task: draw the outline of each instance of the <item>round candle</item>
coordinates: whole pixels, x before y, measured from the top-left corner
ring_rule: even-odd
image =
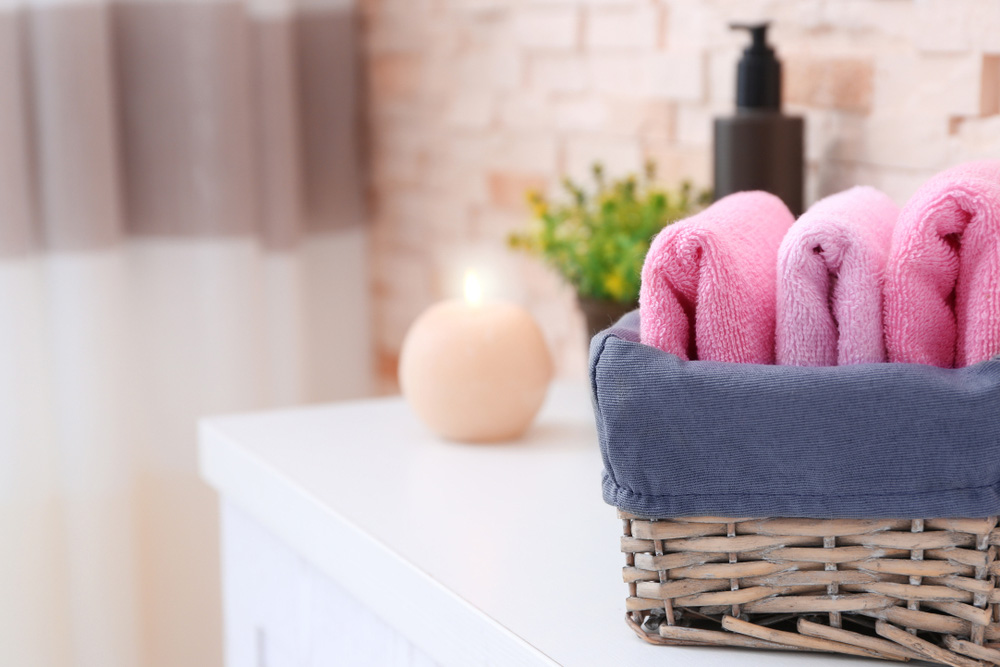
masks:
[[[528,428],[543,402],[553,371],[550,354],[538,325],[524,308],[509,302],[483,302],[475,276],[466,275],[466,299],[441,302],[431,307],[418,318],[408,332],[401,351],[399,377],[403,394],[416,413],[434,432],[448,439],[467,442],[490,442],[516,439]]]

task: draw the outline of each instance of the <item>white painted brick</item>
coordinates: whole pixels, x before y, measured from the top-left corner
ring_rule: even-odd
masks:
[[[982,0],[916,0],[915,5],[915,46],[919,49],[927,51],[954,52],[966,52],[971,49],[981,48],[989,44],[995,47],[1000,40],[995,33],[1000,30],[1000,7],[995,2]]]
[[[661,17],[660,8],[639,6],[622,9],[594,9],[586,14],[586,28],[585,47],[592,48],[650,49],[656,44]]]
[[[580,55],[550,55],[546,54],[533,57],[529,67],[529,79],[531,86],[541,91],[562,92],[570,93],[581,92],[587,89],[589,76],[587,61]]]
[[[916,109],[922,114],[953,115],[977,115],[980,110],[980,88],[982,72],[982,56],[977,53],[962,54],[920,54],[884,55],[876,60],[873,107],[876,112],[895,113],[900,118],[905,118]]]
[[[481,169],[486,167],[469,168],[460,164],[445,162],[433,162],[424,167],[422,183],[423,188],[435,196],[459,197],[469,204],[481,204],[489,201],[489,195]]]
[[[705,43],[704,35],[707,23],[713,18],[708,3],[698,2],[683,1],[670,3],[667,8],[667,44],[670,49],[683,48],[701,48]]]
[[[379,233],[375,238],[386,240],[388,243],[379,243],[379,247],[392,243],[415,247],[419,247],[423,240],[423,231],[419,220],[407,219],[407,216],[399,215],[387,210],[376,217],[376,227]],[[384,209],[397,206],[384,201],[379,203]]]
[[[433,241],[460,241],[470,235],[473,226],[472,213],[472,207],[464,201],[462,197],[442,197],[431,194],[428,198],[423,211],[424,222],[423,226],[431,236]]]
[[[476,217],[477,240],[494,244],[498,247],[504,247],[509,233],[525,227],[529,218],[528,208],[526,203],[524,210],[519,213],[515,213],[488,208],[477,212]],[[503,295],[507,298],[522,300],[525,296],[526,286],[519,281],[508,281],[510,290],[516,293]],[[516,269],[511,275],[522,275]],[[519,257],[512,254],[511,257]]]
[[[479,169],[486,166],[486,158],[494,142],[492,137],[485,133],[463,133],[450,133],[446,139],[440,138],[432,144],[430,156],[434,162],[465,169]]]
[[[517,44],[525,48],[549,50],[566,50],[574,48],[578,42],[579,26],[579,11],[573,7],[546,7],[544,8],[526,8],[519,10],[514,14],[513,25],[514,36]]]
[[[909,42],[885,37],[867,30],[845,30],[833,29],[829,26],[814,30],[803,30],[791,25],[773,28],[769,35],[769,41],[778,52],[782,60],[789,61],[801,54],[811,58],[824,59],[863,59],[883,54],[900,53],[913,50]],[[737,46],[741,48],[750,42],[744,38]]]
[[[935,173],[934,170],[922,170],[880,167],[852,161],[827,161],[812,165],[809,176],[812,181],[809,187],[808,204],[818,199],[857,185],[868,185],[876,188],[887,194],[900,206],[904,205],[918,188]]]
[[[947,166],[948,136],[948,120],[938,115],[926,115],[916,112],[912,112],[902,118],[898,113],[873,113],[866,121],[858,159],[876,166],[924,169],[940,169]]]
[[[630,174],[640,174],[643,167],[642,155],[637,140],[633,138],[609,136],[587,136],[568,139],[566,143],[566,174],[582,182],[589,182],[593,164],[598,161],[604,166],[605,172],[609,177],[620,177]]]
[[[667,53],[650,56],[646,70],[646,90],[650,96],[680,101],[700,102],[705,98],[704,66],[705,58],[701,52],[687,51],[688,52]]]
[[[582,7],[589,6],[630,6],[635,4],[636,0],[527,0],[529,5],[540,6],[578,6]]]
[[[956,136],[951,138],[949,145],[949,163],[954,164],[966,161],[984,159],[995,159],[1000,153],[1000,114],[986,118],[966,119],[962,123]]]
[[[731,48],[711,51],[707,56],[708,64],[708,98],[715,105],[735,110],[735,98],[737,65],[740,55],[740,50]]]
[[[608,107],[602,100],[593,98],[581,98],[579,99],[569,99],[557,101],[554,106],[555,129],[560,130],[594,130],[599,129],[608,121]]]
[[[914,6],[912,0],[890,0],[873,2],[869,0],[838,0],[826,3],[822,7],[822,23],[828,26],[836,26],[837,30],[875,32],[887,37],[911,42],[915,31]]]
[[[806,208],[816,201],[821,198],[818,193],[819,189],[817,174],[818,166],[814,163],[806,162],[804,170],[804,203]]]
[[[409,15],[388,14],[371,23],[364,45],[369,53],[387,53],[410,52],[421,49],[425,45],[430,33],[426,22],[422,21],[414,22],[413,17]]]
[[[883,191],[897,202],[900,206],[904,205],[921,186],[936,173],[936,169],[926,170],[898,169],[887,168],[871,168],[872,179],[874,186]]]
[[[408,297],[416,297],[431,292],[430,276],[426,259],[422,254],[402,249],[389,249],[375,260],[374,269],[381,287],[390,294]]]
[[[473,14],[478,13],[494,13],[504,11],[509,5],[508,0],[443,0],[443,4],[451,11],[467,13]],[[428,9],[434,10],[433,6]]]
[[[447,124],[451,127],[474,130],[482,130],[490,127],[494,116],[495,99],[492,93],[481,91],[470,91],[468,92],[458,92],[451,101],[445,114]]]
[[[877,186],[873,179],[871,170],[866,170],[863,165],[856,162],[844,162],[829,160],[822,160],[817,163],[810,163],[807,168],[806,199],[811,204],[818,200],[857,185]]]
[[[586,358],[588,341],[582,315],[578,309],[575,296],[570,289],[563,287],[559,291],[529,305],[532,315],[537,319],[552,353],[557,372],[560,376],[569,380],[581,381],[585,379],[587,365]]]
[[[476,89],[506,91],[517,90],[523,87],[525,64],[521,54],[513,49],[486,48],[464,53],[458,58],[449,58],[441,63],[445,83],[449,90],[457,85],[463,89]]]
[[[640,97],[644,95],[645,74],[647,67],[647,61],[642,57],[618,54],[591,55],[589,62],[592,87],[596,92],[614,95]]]
[[[371,152],[373,175],[375,179],[396,183],[402,182],[415,183],[420,180],[422,163],[429,140],[428,133],[421,131],[411,123],[400,124],[382,123],[380,127],[380,132],[373,143]]]
[[[684,146],[672,143],[657,141],[645,142],[642,148],[643,160],[652,159],[657,163],[657,180],[673,187],[684,181],[689,181],[700,187],[708,187],[712,182],[712,153],[709,146]]]
[[[977,32],[976,39],[976,46],[986,52],[995,54],[1000,52],[1000,4],[993,2],[988,2],[983,8],[983,13],[979,15],[976,25]]]
[[[604,132],[637,136],[646,139],[656,138],[666,140],[672,140],[674,133],[675,113],[673,103],[668,101],[631,98],[618,98],[610,97],[606,99],[609,110],[609,118]]]
[[[551,105],[547,95],[540,93],[525,93],[513,95],[502,101],[499,110],[499,120],[502,127],[517,130],[538,130],[551,128],[553,123],[553,117]]]
[[[551,131],[542,131],[538,132],[524,132],[504,134],[491,134],[487,163],[489,167],[518,170],[527,170],[536,173],[557,173],[558,161],[558,147],[556,139]]]
[[[857,160],[863,149],[866,117],[858,114],[847,113],[826,109],[812,109],[805,112],[805,130],[806,160],[811,161],[846,161]]]
[[[687,50],[715,48],[744,42],[746,38],[733,33],[728,26],[730,22],[756,20],[756,17],[766,17],[767,11],[762,6],[761,0],[736,0],[733,7],[725,10],[715,3],[687,0],[677,0],[668,4],[667,11],[667,46],[672,50]]]
[[[825,29],[827,25],[824,20],[823,12],[826,4],[826,0],[796,0],[776,3],[759,0],[755,2],[738,2],[739,9],[737,13],[739,20],[745,22],[749,20],[759,21],[763,20],[770,21],[776,30],[774,34],[776,44],[780,45],[780,32],[787,27],[809,30]],[[746,15],[751,11],[753,15]]]
[[[399,351],[405,338],[405,334],[420,314],[436,300],[435,295],[428,293],[395,296],[389,295],[384,297],[379,309],[380,325],[375,327],[377,333],[379,348],[386,350]]]
[[[711,146],[714,114],[707,107],[682,104],[676,108],[676,135],[678,143],[683,145],[704,146]]]

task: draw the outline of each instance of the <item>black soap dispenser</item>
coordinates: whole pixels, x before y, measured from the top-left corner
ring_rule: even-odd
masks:
[[[753,24],[732,24],[730,28],[748,30],[753,42],[744,51],[737,68],[736,115],[716,119],[714,125],[714,195],[716,199],[735,192],[750,190],[764,190],[780,197],[796,217],[803,212],[804,184],[804,121],[802,117],[784,115],[781,111],[781,64],[766,39],[767,23]]]

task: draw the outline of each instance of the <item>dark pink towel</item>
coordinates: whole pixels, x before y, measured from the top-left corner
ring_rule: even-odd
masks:
[[[775,281],[777,248],[795,218],[776,196],[762,192],[743,192],[727,196],[696,215],[667,227],[654,239],[643,266],[640,299],[641,342],[686,359],[772,364],[775,357]]]
[[[777,363],[783,365],[826,366],[884,362],[886,358],[883,327],[883,278],[892,234],[899,212],[897,205],[885,194],[871,187],[856,187],[820,200],[796,221],[784,238],[778,252],[776,349]]]
[[[887,267],[885,293],[886,341],[889,361],[921,363],[944,367],[964,367],[1000,353],[1000,161],[983,161],[963,164],[938,174],[923,185],[903,208],[894,234]]]

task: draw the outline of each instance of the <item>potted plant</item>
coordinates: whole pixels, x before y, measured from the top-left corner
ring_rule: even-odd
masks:
[[[685,182],[674,192],[655,185],[655,163],[647,162],[641,180],[633,175],[607,183],[601,164],[595,164],[592,169],[594,188],[589,192],[568,178],[563,180],[563,188],[568,196],[565,201],[551,202],[540,192],[530,191],[527,198],[534,216],[531,225],[522,231],[511,234],[508,240],[510,247],[539,256],[575,287],[580,307],[585,316],[589,335],[594,335],[637,306],[642,264],[652,239],[663,227],[700,209],[710,200],[710,192],[703,190],[694,192],[690,183]]]

